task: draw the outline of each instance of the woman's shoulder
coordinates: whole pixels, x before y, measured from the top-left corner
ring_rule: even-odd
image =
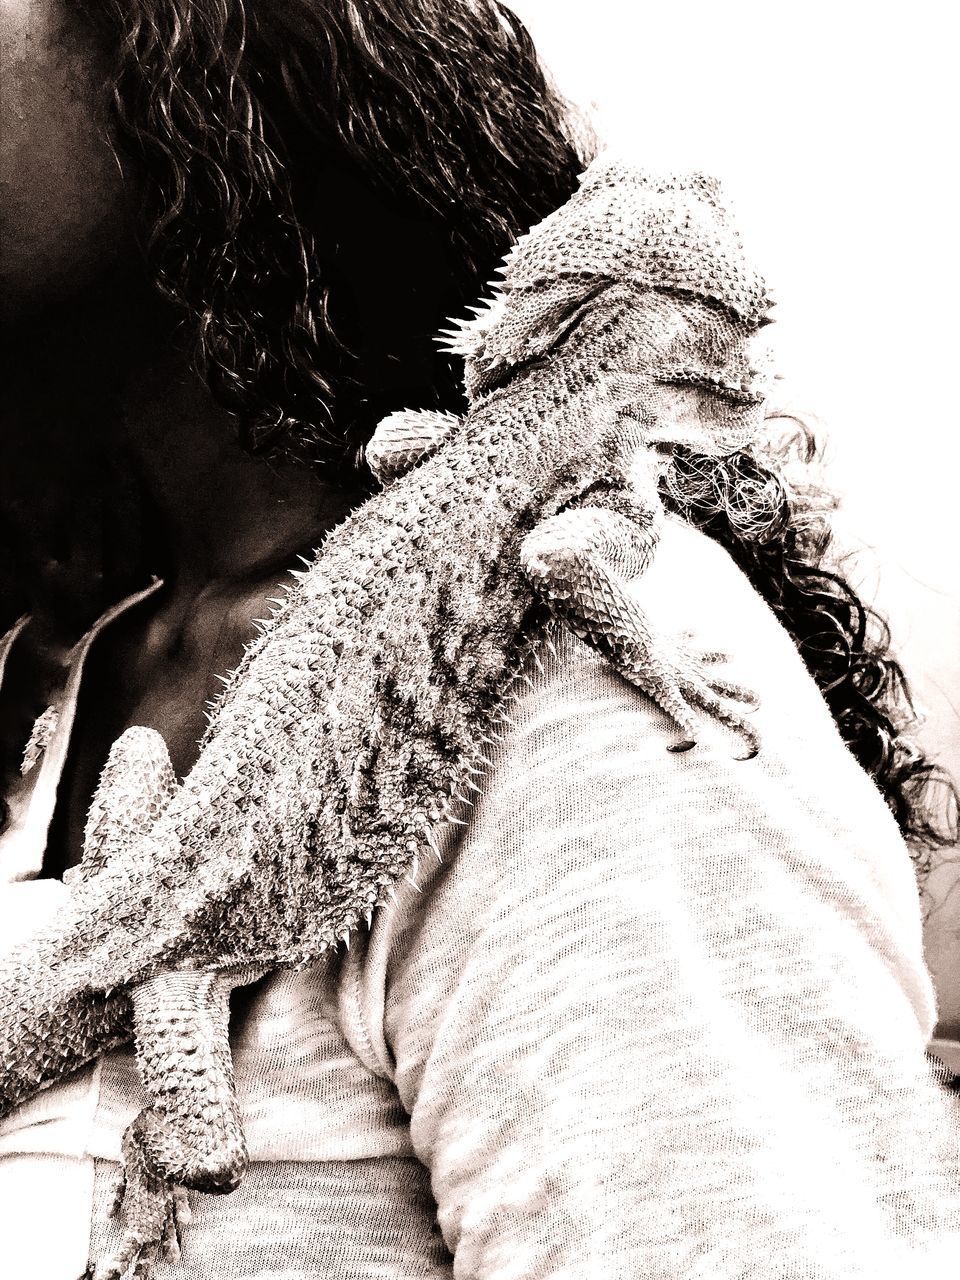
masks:
[[[892,975],[902,1014],[926,1035],[932,1025],[932,995],[922,956],[919,903],[910,859],[880,793],[846,749],[790,638],[725,551],[694,530],[670,524],[655,572],[634,587],[653,625],[668,636],[691,629],[705,647],[729,650],[731,677],[756,688],[761,749],[755,759],[737,759],[737,739],[725,728],[707,725],[695,749],[679,754],[667,750],[678,734],[657,705],[613,670],[604,658],[555,624],[518,685],[499,741],[486,748],[489,764],[459,814],[464,824],[445,828],[432,855],[377,913],[371,934],[352,947],[339,978],[340,991],[383,1071],[430,1054],[433,1034],[460,1002],[504,1002],[520,981],[536,985],[549,970],[565,992],[603,970],[632,972],[635,956],[651,946],[688,971],[691,984],[709,984],[713,942],[749,950],[760,969],[776,951],[800,974],[816,969],[820,952],[835,958],[839,971]]]
[[[727,551],[714,540],[677,517],[668,518],[647,570],[629,583],[628,590],[644,615],[655,645],[668,659],[683,652],[696,662],[701,655],[721,656],[703,669],[752,691],[758,708],[751,715],[767,749],[760,754],[767,757],[792,742],[829,751],[846,751],[829,710],[790,635]],[[664,772],[671,764],[663,759],[663,750],[680,736],[665,714],[640,690],[614,671],[601,655],[557,624],[544,642],[553,657],[533,686],[523,686],[522,700],[527,711],[533,701],[540,706],[541,717],[550,706],[555,722],[580,739],[593,736],[612,717],[632,747],[645,746]],[[701,731],[695,758],[726,759],[738,748],[737,736],[706,713],[697,713]],[[592,696],[591,715],[584,716],[578,702],[588,691]]]
[[[790,638],[726,552],[699,532],[671,520],[652,570],[634,588],[653,626],[665,640],[691,631],[698,647],[729,652],[729,677],[754,689],[760,704],[753,715],[762,743],[754,760],[738,759],[740,743],[731,731],[703,717],[703,736],[693,751],[670,753],[678,731],[655,703],[611,668],[604,658],[555,623],[510,701],[499,741],[485,748],[489,764],[462,806],[460,825],[443,829],[438,851],[378,914],[372,941],[383,975],[402,969],[421,946],[467,948],[476,935],[529,926],[549,909],[561,934],[564,914],[574,921],[585,900],[636,898],[639,886],[667,877],[687,880],[747,877],[789,880],[796,910],[802,897],[846,896],[889,920],[891,933],[905,925],[912,945],[920,924],[912,868],[898,830],[878,790],[844,745],[827,708]]]
[[[726,656],[710,668],[755,693],[757,708],[749,714],[762,744],[756,757],[745,761],[737,732],[698,712],[701,733],[692,751],[673,753],[680,732],[661,708],[558,622],[551,624],[507,700],[496,740],[485,748],[487,765],[463,800],[459,824],[440,831],[439,860],[428,857],[413,885],[402,885],[401,898],[415,911],[424,907],[441,884],[481,898],[528,875],[536,885],[548,864],[590,856],[594,863],[644,861],[655,843],[657,858],[680,855],[705,838],[815,848],[814,858],[883,860],[895,866],[899,890],[912,873],[897,827],[878,790],[844,744],[826,704],[788,633],[723,548],[689,525],[670,519],[650,569],[630,586],[660,646],[684,645],[689,652]]]

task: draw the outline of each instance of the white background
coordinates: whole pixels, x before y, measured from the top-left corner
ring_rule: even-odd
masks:
[[[957,538],[960,441],[958,406],[960,269],[957,165],[960,147],[957,83],[958,25],[953,4],[807,0],[802,4],[730,0],[652,3],[639,0],[512,0],[561,89],[576,101],[593,107],[603,137],[652,168],[701,168],[721,178],[744,242],[781,301],[772,333],[790,402],[818,419],[827,447],[827,480],[843,497],[838,534],[857,557],[847,570],[890,620],[898,651],[927,714],[923,743],[960,777],[960,573]],[[938,902],[927,927],[928,958],[940,988],[942,1018],[960,1025],[960,879],[958,862],[946,862],[932,875],[929,889]]]

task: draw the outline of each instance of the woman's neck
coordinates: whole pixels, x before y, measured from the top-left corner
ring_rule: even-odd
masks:
[[[341,485],[320,479],[306,464],[252,457],[239,446],[235,422],[215,401],[192,370],[176,320],[163,300],[138,283],[118,278],[21,321],[12,337],[10,371],[3,399],[0,429],[10,464],[0,484],[22,546],[40,546],[48,564],[61,564],[75,546],[101,539],[109,548],[124,536],[124,520],[109,504],[118,502],[113,474],[120,474],[128,492],[136,490],[147,551],[140,572],[160,572],[179,596],[199,593],[209,584],[245,586],[275,573],[278,579],[300,554],[308,554],[363,496],[359,485],[348,476]],[[50,517],[50,509],[61,505],[66,516]]]
[[[200,590],[211,581],[248,583],[289,568],[298,554],[308,554],[360,498],[359,487],[326,482],[301,461],[253,457],[238,444],[236,422],[215,403],[180,351],[173,346],[160,353],[129,387],[120,407],[118,429],[162,531],[172,584],[180,591]]]

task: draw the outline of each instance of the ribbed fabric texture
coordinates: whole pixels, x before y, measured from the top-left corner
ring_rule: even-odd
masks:
[[[730,651],[729,675],[757,690],[763,747],[754,761],[735,761],[733,735],[706,727],[698,748],[679,757],[665,750],[676,734],[659,711],[581,644],[560,634],[510,712],[517,725],[498,748],[462,835],[444,840],[442,857],[375,917],[373,929],[318,969],[270,976],[240,998],[235,1053],[254,1168],[246,1186],[229,1198],[197,1197],[197,1221],[184,1232],[184,1266],[160,1268],[158,1280],[455,1278],[459,1280],[906,1280],[960,1257],[960,1118],[956,1100],[930,1076],[923,1053],[936,1019],[912,867],[879,794],[848,753],[790,641],[722,549],[671,520],[653,565],[635,589],[661,630],[694,631],[702,648]],[[0,1128],[0,1151],[56,1151],[116,1158],[121,1130],[140,1105],[128,1058],[114,1054],[63,1109],[75,1118],[56,1120],[58,1088]],[[43,1222],[67,1222],[81,1200],[74,1177],[70,1205],[57,1205],[55,1173],[68,1162],[38,1155],[23,1161],[52,1175]],[[116,1245],[115,1226],[98,1223],[92,1237],[98,1255]],[[102,1208],[113,1165],[97,1163],[96,1202]],[[86,1126],[74,1117],[94,1100]]]

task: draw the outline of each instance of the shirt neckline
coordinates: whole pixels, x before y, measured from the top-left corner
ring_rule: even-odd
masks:
[[[148,586],[125,597],[107,609],[80,638],[70,651],[63,687],[51,701],[44,715],[52,708],[56,715],[56,724],[32,770],[32,783],[16,789],[10,800],[9,823],[0,835],[0,882],[9,883],[36,879],[41,875],[51,823],[72,734],[80,686],[86,659],[95,640],[112,622],[158,591],[165,584],[161,578],[154,578]],[[29,626],[31,615],[25,613],[0,640],[0,688],[7,660],[17,640]]]

